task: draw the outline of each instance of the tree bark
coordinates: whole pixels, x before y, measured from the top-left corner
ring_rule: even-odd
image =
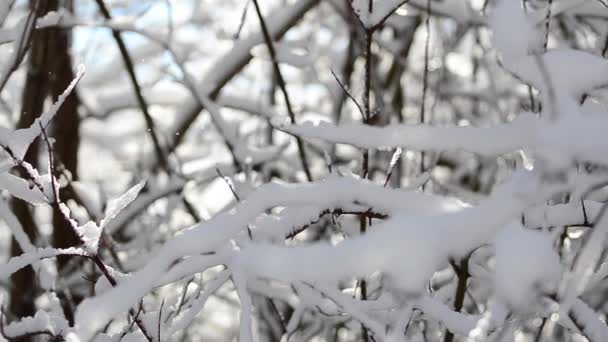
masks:
[[[47,28],[33,31],[31,39],[31,49],[28,64],[28,69],[22,101],[22,112],[16,128],[29,127],[44,110],[44,103],[49,95],[54,102],[74,77],[70,58],[68,32],[59,28]],[[77,110],[79,101],[76,95],[72,92],[58,111],[53,123],[54,148],[56,159],[63,164],[56,169],[70,171],[73,179],[77,179],[77,170],[79,139],[78,131],[79,119]],[[31,266],[13,274],[12,281],[14,285],[11,291],[10,311],[18,317],[33,315],[35,311],[34,305],[36,277]],[[34,244],[38,233],[31,206],[20,200],[12,200],[13,211],[23,226],[24,230]],[[63,221],[54,211],[53,220],[53,247],[66,247],[78,245],[78,239],[72,231],[63,226]],[[36,17],[41,17],[50,11],[57,10],[59,6],[58,0],[39,1]],[[30,146],[24,159],[37,168],[40,149],[38,140]],[[13,238],[11,245],[11,256],[20,255],[23,251]],[[58,258],[59,269],[65,264],[66,259]],[[66,201],[66,194],[62,190],[59,196]],[[42,153],[45,160],[48,160],[48,153]]]

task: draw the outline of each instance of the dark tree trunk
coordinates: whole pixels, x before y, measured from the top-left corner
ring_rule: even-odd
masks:
[[[30,126],[44,109],[44,103],[49,95],[54,102],[74,78],[69,51],[69,37],[67,31],[55,27],[33,31],[26,83],[22,101],[22,113],[17,125],[19,129]],[[78,132],[79,120],[77,109],[79,103],[76,94],[72,93],[65,101],[55,117],[53,126],[54,148],[56,160],[60,165],[57,170],[68,170],[74,180],[77,176],[77,154],[79,146],[79,136]],[[13,275],[12,281],[14,285],[12,289],[10,311],[18,317],[32,315],[35,310],[34,305],[36,277],[31,266]],[[53,238],[52,242],[54,247],[66,247],[78,245],[78,239],[72,231],[63,225],[63,221],[55,211],[53,218]],[[21,200],[14,200],[12,204],[14,211],[30,239],[35,242],[37,230],[31,207]],[[37,17],[43,17],[48,11],[58,10],[59,0],[44,0],[38,2]],[[34,142],[26,155],[25,160],[35,166],[40,152],[39,142]],[[23,253],[13,238],[11,249],[12,256]],[[67,259],[59,258],[58,262],[59,270],[65,265]],[[48,155],[44,147],[42,155],[48,161]],[[61,200],[66,200],[66,194],[60,192]],[[72,312],[65,312],[70,319]]]
[[[79,100],[75,92],[71,93],[60,108],[54,120],[52,135],[55,140],[53,146],[56,164],[56,178],[65,171],[71,174],[72,180],[76,180],[78,175],[77,169],[78,165],[79,133],[79,121],[78,110]],[[69,42],[68,31],[60,29],[50,29],[49,39],[47,43],[53,57],[49,61],[49,94],[55,102],[74,78],[69,50]],[[60,213],[55,212],[53,218],[53,247],[64,248],[80,245],[80,240],[71,229],[65,226],[64,220]],[[73,197],[72,193],[61,188],[59,196],[64,202]],[[60,269],[65,263],[65,259],[59,257],[59,265]],[[57,0],[49,1],[50,2],[57,6]]]

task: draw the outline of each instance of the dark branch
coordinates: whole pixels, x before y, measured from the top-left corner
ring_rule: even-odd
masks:
[[[291,103],[289,95],[286,88],[286,84],[278,64],[276,56],[276,53],[272,39],[265,22],[264,18],[262,14],[257,0],[253,0],[257,15],[260,22],[262,33],[270,55],[278,84],[282,92],[289,116],[291,123],[296,124],[295,115]],[[308,181],[312,181],[313,180],[308,163],[306,155],[306,152],[303,141],[300,137],[296,137],[299,155],[302,165]]]

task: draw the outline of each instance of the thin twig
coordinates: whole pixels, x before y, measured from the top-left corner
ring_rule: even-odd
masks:
[[[572,322],[577,328],[583,337],[584,337],[590,342],[596,342],[589,335],[585,330],[585,325],[579,317],[577,317],[575,313],[571,310],[569,310],[568,315],[568,316]]]
[[[332,218],[336,216],[345,215],[353,215],[362,216],[368,219],[386,219],[388,216],[384,214],[370,210],[362,211],[350,211],[344,210],[340,208],[337,208],[332,210],[328,209],[321,211],[317,219],[313,221],[299,227],[293,229],[290,233],[286,235],[285,239],[292,239],[305,230],[314,224],[318,223],[325,215],[331,214]]]
[[[608,8],[608,4],[601,0],[595,0],[598,2],[603,6],[607,8]]]
[[[234,39],[238,39],[242,30],[244,26],[248,10],[250,0],[245,0],[246,2],[244,7],[240,18],[240,22],[236,32],[235,31]]]
[[[268,49],[277,81],[283,95],[291,123],[296,124],[295,115],[291,103],[289,95],[286,88],[286,84],[278,64],[276,56],[276,53],[272,39],[267,27],[257,0],[253,0],[253,1],[260,24],[264,39]],[[308,181],[312,181],[313,179],[310,170],[303,141],[300,137],[296,137],[299,155],[302,165]]]
[[[33,31],[35,26],[39,4],[39,1],[35,1],[34,5],[32,9],[28,14],[25,25],[23,26],[23,30],[19,38],[19,43],[17,48],[12,52],[17,55],[13,58],[13,64],[11,65],[3,76],[4,76],[0,82],[0,93],[3,90],[10,77],[19,67],[29,48]]]
[[[430,23],[432,6],[431,5],[431,0],[427,0],[426,7],[426,14],[425,23],[426,37],[424,49],[424,59],[423,82],[422,97],[421,101],[420,118],[420,123],[424,124],[426,120],[425,116],[427,92],[428,88],[429,61],[430,55],[430,48],[431,30]],[[424,151],[421,151],[420,156],[421,156],[420,165],[420,173],[423,173],[425,168],[424,162],[425,158],[425,154]]]
[[[194,281],[194,277],[191,277],[188,281],[184,287],[182,295],[177,309],[176,310],[175,315],[178,316],[185,303],[186,298],[187,294],[189,285]]]
[[[402,149],[401,147],[397,147],[394,151],[391,158],[391,163],[390,161],[389,167],[383,186],[386,187],[392,175],[396,165],[400,162],[401,155],[402,153]]]
[[[161,342],[161,328],[162,312],[165,300],[163,299],[160,306],[158,317],[157,336],[158,342]]]
[[[171,1],[172,0],[165,0],[166,7],[167,13],[167,30],[168,30],[167,35],[167,39],[170,43],[172,41],[174,32],[173,11],[173,7]]]
[[[278,309],[275,304],[270,298],[266,298],[269,306],[272,310],[276,317],[281,327],[282,334],[286,332],[286,327],[280,314]],[[233,195],[238,202],[242,201],[228,178],[223,175],[219,168],[216,168],[216,171],[220,178],[222,178],[227,185],[230,189]],[[253,236],[251,226],[247,223],[247,230],[249,239],[253,241]]]
[[[240,202],[241,200],[240,196],[237,193],[232,183],[229,178],[224,176],[218,167],[217,169],[216,167],[216,172],[221,179],[226,183],[237,202]],[[247,230],[249,238],[251,241],[253,238],[253,236],[251,228],[249,224],[247,224]]]
[[[47,146],[49,161],[49,172],[51,180],[52,191],[53,195],[54,203],[59,203],[60,201],[59,196],[57,191],[57,187],[55,179],[55,167],[53,150],[47,135],[44,127],[40,121],[39,123],[40,129],[45,142]]]
[[[470,255],[461,260],[460,265],[456,266],[452,261],[451,263],[453,268],[457,275],[458,281],[456,292],[454,300],[454,312],[460,312],[463,306],[466,293],[467,283],[469,276],[469,263]],[[444,342],[452,342],[454,338],[454,334],[450,331],[446,329],[446,332],[444,336]]]
[[[123,332],[120,337],[121,339],[132,329],[135,324],[136,321],[141,313],[143,309],[143,300],[140,300],[137,312],[136,313],[128,328],[124,331]]]
[[[137,101],[144,117],[147,127],[148,132],[152,140],[156,154],[161,166],[164,170],[169,171],[170,167],[167,157],[164,152],[157,134],[154,122],[149,112],[148,105],[144,97],[143,96],[141,87],[136,77],[134,64],[119,31],[112,29],[112,34],[117,44],[135,93]],[[98,6],[100,11],[106,20],[111,20],[112,17],[103,0],[95,0]]]
[[[136,76],[134,64],[131,57],[121,36],[120,31],[112,29],[113,36],[118,46],[125,65],[130,79],[133,86],[137,101],[146,122],[148,132],[152,140],[158,160],[162,168],[169,174],[173,173],[166,155],[161,145],[153,119],[149,112],[149,107],[143,95],[141,87]],[[181,199],[187,212],[191,215],[196,222],[201,221],[201,217],[197,213],[192,204],[182,195]],[[96,0],[99,8],[103,16],[108,20],[112,19],[111,15],[102,0]],[[172,34],[172,23],[169,26],[169,38]],[[168,0],[168,8],[172,8]],[[171,23],[171,15],[169,15],[169,23]]]
[[[347,96],[347,97],[351,99],[358,109],[362,117],[362,119],[365,119],[366,115],[363,109],[356,99],[353,96],[348,90],[346,87],[340,80],[333,70],[330,70],[331,73],[344,92]]]
[[[225,176],[223,174],[219,168],[216,168],[216,172],[221,179],[226,183],[235,199],[239,202],[241,201],[241,200],[234,187],[230,180]]]
[[[608,36],[607,34],[604,41],[604,45],[602,49],[601,55],[605,58],[607,53],[608,53]]]
[[[404,0],[402,1],[389,11],[388,11],[386,15],[373,26],[370,28],[375,31],[377,29],[381,27],[384,23],[395,11],[408,2],[410,1],[408,0]]]
[[[222,88],[249,63],[248,62],[253,58],[248,49],[257,44],[257,35],[250,39],[242,41],[242,44],[235,45],[232,50],[234,54],[228,55],[230,60],[223,58],[211,70],[221,69],[220,72],[210,74],[206,76],[213,76],[213,82],[209,84],[210,88],[204,94],[212,100],[216,99]],[[296,24],[304,15],[308,11],[320,2],[320,0],[301,0],[293,4],[292,8],[297,9],[291,12],[280,12],[288,14],[279,21],[273,29],[273,35],[280,38],[285,32]],[[204,108],[206,104],[200,103],[187,107],[188,111],[182,114],[184,117],[173,131],[180,134],[169,142],[169,150],[174,151],[181,142],[187,131],[192,125],[199,114]],[[278,18],[274,15],[273,18]]]
[[[535,336],[534,342],[541,342],[543,335],[544,327],[545,327],[548,320],[547,317],[543,317],[542,320],[541,324],[539,327]]]
[[[543,46],[545,53],[547,50],[548,42],[550,26],[551,19],[552,13],[552,6],[553,0],[548,0],[548,7],[545,19],[545,33]]]

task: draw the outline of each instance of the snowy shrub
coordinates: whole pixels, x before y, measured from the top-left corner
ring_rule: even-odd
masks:
[[[0,251],[0,339],[15,341],[457,341],[608,341],[607,300],[608,114],[604,106],[608,81],[608,4],[600,0],[267,0],[25,1],[0,1]]]

